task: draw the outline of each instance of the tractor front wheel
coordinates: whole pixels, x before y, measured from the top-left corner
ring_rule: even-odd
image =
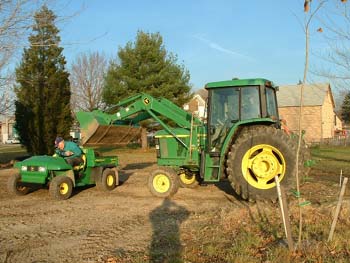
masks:
[[[194,188],[199,185],[197,184],[200,182],[198,182],[196,174],[194,173],[184,171],[180,171],[179,175],[179,183],[181,187],[186,188]]]
[[[232,186],[235,191],[242,199],[247,200],[254,201],[258,199],[275,201],[277,197],[277,193],[275,179],[277,177],[281,185],[286,188],[290,188],[292,179],[295,173],[295,168],[296,150],[295,145],[289,136],[282,131],[271,126],[251,126],[243,129],[235,142],[231,146],[226,163],[226,170]]]
[[[152,194],[158,197],[166,198],[169,197],[173,196],[178,190],[179,186],[179,181],[178,176],[175,172],[175,171],[169,168],[160,168],[162,169],[158,169],[151,173],[151,174],[148,181],[148,186]]]
[[[65,176],[56,176],[51,180],[49,188],[49,191],[52,197],[57,200],[65,200],[69,198],[70,198],[71,195],[73,190],[73,183],[71,179],[69,177]]]
[[[106,191],[110,191],[116,188],[117,183],[118,185],[116,174],[114,170],[107,168],[103,171],[103,172],[100,178],[97,178],[96,183],[96,187],[100,190]]]
[[[8,179],[7,186],[9,193],[14,194],[19,196],[26,195],[30,190],[30,188],[26,186],[21,185],[21,179],[20,174],[17,173],[13,175]]]

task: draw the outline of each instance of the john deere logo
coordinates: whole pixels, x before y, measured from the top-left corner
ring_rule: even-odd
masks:
[[[144,97],[144,102],[147,106],[150,102],[150,101],[147,97],[145,99]]]

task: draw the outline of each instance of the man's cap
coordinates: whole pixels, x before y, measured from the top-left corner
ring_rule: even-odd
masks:
[[[55,146],[57,147],[60,142],[64,140],[62,137],[57,137],[55,140]]]

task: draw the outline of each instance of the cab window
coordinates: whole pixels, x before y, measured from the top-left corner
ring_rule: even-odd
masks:
[[[253,86],[251,87],[245,87],[241,89],[241,97],[242,95],[241,102],[241,119],[244,120],[255,118],[259,118],[261,117],[260,106],[259,91],[259,87],[257,86]]]

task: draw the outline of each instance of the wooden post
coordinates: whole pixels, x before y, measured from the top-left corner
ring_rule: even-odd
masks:
[[[340,176],[339,187],[341,187],[342,183],[342,170],[341,168]]]
[[[330,231],[329,236],[327,241],[331,241],[333,237],[334,232],[336,225],[340,210],[343,198],[345,192],[346,186],[348,179],[347,177],[344,177],[344,179],[340,193],[338,202],[334,216],[332,224]]]
[[[285,233],[287,239],[289,250],[292,251],[294,250],[293,239],[292,239],[290,223],[289,214],[287,210],[288,210],[288,207],[285,194],[283,187],[281,187],[278,178],[278,176],[275,176],[275,179],[278,196],[281,212]]]

